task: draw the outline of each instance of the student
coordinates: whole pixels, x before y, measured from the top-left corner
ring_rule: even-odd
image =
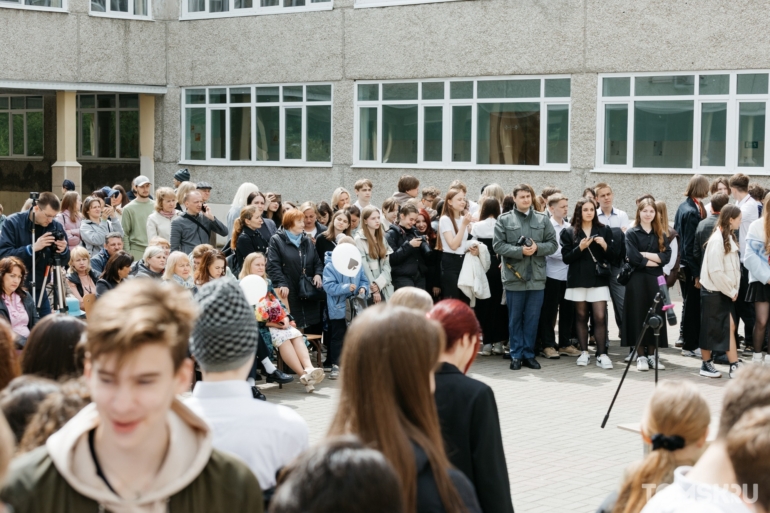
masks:
[[[433,299],[429,293],[422,289],[414,287],[404,287],[394,292],[389,302],[390,306],[401,306],[421,314],[426,314],[434,305]]]
[[[747,254],[746,243],[751,224],[759,218],[758,211],[759,204],[748,193],[750,178],[744,174],[738,173],[730,177],[729,181],[731,193],[736,201],[735,205],[742,210],[742,220],[738,236],[741,266],[741,275],[740,288],[735,305],[737,316],[744,323],[744,339],[748,341],[752,340],[755,320],[755,306],[746,300],[749,284],[749,273],[744,263]]]
[[[381,212],[382,217],[381,221],[384,230],[386,234],[390,227],[393,223],[397,222],[397,218],[399,210],[399,206],[395,199],[391,197],[385,200],[382,205]]]
[[[21,373],[28,375],[32,374],[57,381],[78,376],[82,373],[77,361],[77,346],[80,342],[87,326],[83,321],[71,316],[57,313],[45,317],[33,329],[21,355]]]
[[[370,206],[372,197],[373,187],[371,180],[367,179],[359,179],[354,186],[354,190],[358,200],[353,204],[362,211],[368,206]]]
[[[258,342],[257,320],[238,283],[219,280],[202,287],[196,298],[200,311],[190,342],[190,353],[201,368],[203,380],[196,383],[190,398],[184,404],[208,423],[214,432],[213,444],[215,448],[238,457],[247,464],[259,481],[261,488],[267,491],[275,486],[277,472],[308,448],[308,429],[304,420],[290,408],[253,400],[251,387],[246,380],[254,361]]]
[[[416,177],[408,175],[403,175],[399,178],[398,185],[398,191],[391,197],[398,203],[399,207],[403,207],[406,202],[412,198],[416,198],[419,192],[419,188],[420,182]]]
[[[754,303],[755,311],[755,322],[753,334],[753,348],[752,363],[762,363],[762,351],[766,341],[768,322],[770,315],[770,257],[770,238],[768,234],[770,230],[770,210],[766,204],[762,217],[751,223],[746,238],[746,254],[744,260],[744,264],[749,273],[749,284],[745,301]],[[765,364],[770,364],[770,351],[764,357]]]
[[[361,210],[354,205],[353,205],[346,209],[350,217],[350,226],[351,236],[353,236],[357,233],[360,224]]]
[[[388,300],[394,291],[391,275],[391,268],[389,256],[394,252],[385,240],[384,233],[380,221],[380,213],[376,207],[369,205],[362,210],[362,225],[355,237],[355,243],[363,258],[362,266],[370,285],[371,294],[373,303],[380,303]]]
[[[277,228],[280,228],[283,215],[283,206],[280,195],[269,191],[266,195],[266,206],[265,210],[262,214],[264,218],[272,220]]]
[[[727,436],[727,451],[736,476],[736,482],[740,487],[743,493],[742,498],[748,504],[754,504],[755,513],[770,513],[770,435],[770,406],[750,410],[744,414]]]
[[[131,255],[126,252],[121,250],[111,257],[106,264],[105,268],[96,284],[96,296],[97,298],[116,287],[129,276],[133,259]]]
[[[16,348],[15,341],[15,335],[11,328],[10,324],[4,319],[0,319],[0,391],[6,388],[10,382],[21,374],[19,362],[19,354]]]
[[[342,235],[347,236],[351,236],[351,221],[349,212],[346,210],[338,210],[332,216],[326,231],[317,235],[315,243],[315,248],[319,258],[323,261],[326,253],[334,250],[337,245],[337,238]]]
[[[325,226],[329,225],[331,218],[334,212],[330,206],[326,201],[320,201],[317,206],[318,215],[317,219],[319,223]]]
[[[440,299],[441,293],[441,264],[442,252],[436,249],[438,242],[438,233],[433,229],[432,217],[425,208],[420,208],[415,225],[415,229],[420,236],[424,237],[430,248],[431,252],[425,260],[426,266],[426,289],[436,300]]]
[[[241,210],[239,218],[236,219],[232,230],[232,237],[230,243],[230,247],[234,255],[233,269],[236,274],[240,272],[245,258],[250,254],[255,252],[266,253],[271,235],[266,226],[262,229],[266,221],[261,216],[256,206],[252,205],[248,205]]]
[[[194,271],[195,285],[199,288],[207,283],[225,276],[226,264],[226,258],[222,252],[218,250],[213,249],[205,252],[202,256],[200,265],[196,267]]]
[[[4,417],[0,414],[0,485],[2,485],[6,477],[8,467],[14,455],[15,444],[12,432]],[[1,501],[0,503],[0,513],[13,513]],[[399,511],[398,509],[393,509],[394,512]]]
[[[423,208],[430,213],[435,211],[433,208],[434,201],[441,196],[441,192],[438,188],[431,186],[422,188],[421,198],[422,208]],[[430,214],[433,216],[434,214]]]
[[[440,248],[443,252],[441,266],[442,274],[441,283],[442,295],[444,299],[454,298],[467,301],[467,297],[460,293],[457,285],[465,253],[469,251],[474,255],[478,255],[478,247],[468,249],[468,238],[472,217],[470,213],[466,213],[466,195],[461,189],[450,189],[446,196],[443,210],[439,223]]]
[[[22,456],[15,461],[0,498],[10,504],[16,513],[44,513],[61,511],[64,504],[71,511],[182,511],[188,512],[235,511],[263,512],[262,496],[258,481],[245,464],[234,458],[212,449],[213,433],[206,424],[175,397],[189,388],[192,376],[192,363],[188,357],[188,342],[196,315],[196,308],[180,289],[165,287],[153,281],[135,280],[126,284],[121,293],[115,293],[95,305],[93,319],[88,323],[86,376],[93,401],[59,431],[50,437],[46,445]]]
[[[392,282],[395,290],[407,286],[411,286],[426,289],[425,264],[425,258],[429,256],[431,250],[426,241],[415,232],[414,225],[418,216],[417,208],[408,204],[400,209],[398,224],[392,224],[384,236],[393,252],[389,257],[391,268]]]

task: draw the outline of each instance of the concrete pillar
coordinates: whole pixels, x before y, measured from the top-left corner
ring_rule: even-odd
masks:
[[[154,165],[155,120],[155,96],[146,94],[139,94],[140,154],[140,174],[148,177],[155,188]]]
[[[51,191],[60,196],[62,183],[66,179],[73,181],[77,191],[82,192],[82,167],[77,161],[76,144],[77,134],[76,91],[56,91],[57,130],[56,134],[57,142],[57,159],[52,168],[52,186]]]

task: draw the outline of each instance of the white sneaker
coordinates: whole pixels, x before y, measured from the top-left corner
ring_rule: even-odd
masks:
[[[754,352],[752,358],[751,363],[756,364],[762,364],[763,360],[763,356],[761,352],[758,353]]]
[[[637,370],[640,371],[648,371],[649,369],[649,363],[647,358],[643,356],[639,356],[637,359]]]
[[[485,356],[491,356],[492,354],[492,344],[484,344],[480,352],[480,355]]]
[[[688,357],[692,357],[700,359],[702,358],[702,353],[700,348],[698,348],[692,351],[686,350],[682,350],[682,356]]]
[[[589,364],[590,360],[590,355],[587,351],[583,351],[577,360],[577,365],[580,366],[586,366]]]
[[[339,367],[338,365],[332,365],[332,369],[329,376],[329,379],[334,380],[338,379],[339,377],[340,372]]]
[[[770,365],[770,353],[769,353],[765,355],[764,362],[765,365]]]
[[[503,344],[500,342],[496,343],[494,343],[492,347],[492,354],[498,355],[502,355],[504,353]]]
[[[653,356],[648,356],[647,358],[648,360],[649,368],[654,369],[655,367],[655,357]],[[660,359],[658,361],[658,367],[657,365],[658,370],[665,370],[665,367]]]
[[[597,366],[602,368],[603,369],[612,369],[613,365],[610,359],[607,354],[602,354],[597,358],[596,363]]]
[[[624,358],[624,362],[628,362],[632,360],[636,353],[635,349],[628,353],[628,355]]]

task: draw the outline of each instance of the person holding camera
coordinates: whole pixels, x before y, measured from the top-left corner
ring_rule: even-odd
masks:
[[[181,251],[187,254],[191,253],[196,246],[208,243],[212,231],[223,236],[228,236],[227,227],[220,221],[216,219],[209,206],[203,204],[202,195],[196,189],[184,195],[184,204],[186,213],[172,221],[170,236],[171,251]]]
[[[502,258],[502,279],[506,293],[509,321],[510,370],[519,370],[523,365],[532,369],[541,369],[534,355],[534,349],[540,314],[543,301],[546,278],[546,266],[545,257],[555,253],[558,247],[554,228],[546,215],[532,209],[533,196],[531,187],[525,183],[514,187],[513,194],[515,206],[513,210],[500,216],[495,225],[493,244],[494,251]]]
[[[400,209],[398,223],[392,223],[385,235],[386,240],[393,251],[389,256],[391,268],[391,276],[394,290],[409,286],[415,287],[426,290],[426,259],[430,254],[431,250],[425,238],[419,235],[414,227],[418,217],[418,210],[414,205],[406,204]]]
[[[44,275],[46,267],[53,262],[54,256],[58,257],[62,263],[69,262],[69,251],[66,234],[62,225],[54,220],[60,209],[60,202],[56,195],[51,192],[44,192],[39,194],[36,205],[28,210],[16,213],[8,217],[0,234],[0,258],[11,256],[19,258],[24,264],[27,270],[26,285],[29,291],[33,272],[36,285],[35,298],[39,296],[44,287]],[[39,311],[40,317],[50,314],[51,310],[50,304],[47,294],[43,294],[43,298]],[[33,250],[35,254],[35,268],[33,268]],[[35,237],[33,245],[32,232],[33,224]]]
[[[113,217],[114,211],[111,206],[105,206],[103,200],[96,196],[89,196],[83,204],[83,212],[85,219],[81,226],[80,235],[84,246],[88,251],[91,258],[96,257],[104,248],[109,234],[114,232],[118,233],[122,233],[122,227],[120,221]]]

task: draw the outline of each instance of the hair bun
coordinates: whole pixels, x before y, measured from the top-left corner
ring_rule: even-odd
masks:
[[[662,434],[656,434],[651,438],[652,444],[652,450],[664,449],[669,451],[673,451],[681,449],[685,446],[685,439],[678,435],[666,436]]]

